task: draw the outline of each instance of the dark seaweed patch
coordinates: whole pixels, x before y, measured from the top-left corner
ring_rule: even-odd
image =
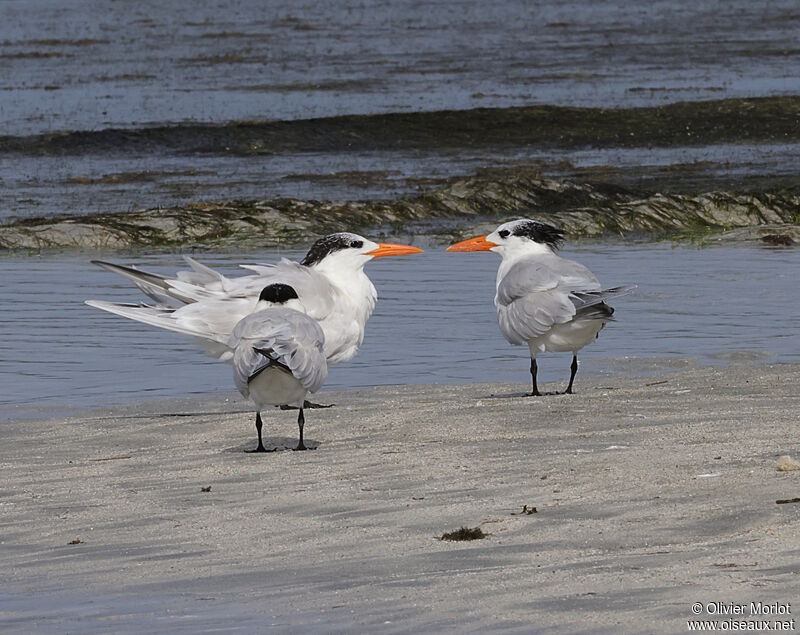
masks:
[[[489,534],[483,532],[480,527],[471,528],[461,527],[460,529],[450,532],[443,533],[439,540],[450,541],[468,541],[482,539],[488,536]]]
[[[767,234],[762,236],[760,240],[764,243],[768,245],[775,246],[792,246],[795,242],[791,236],[783,234]]]
[[[0,137],[0,151],[51,154],[81,153],[86,151],[133,152],[165,150],[182,152],[251,155],[253,147],[268,148],[271,154],[290,152],[343,152],[413,150],[461,151],[476,148],[507,148],[536,146],[542,148],[621,147],[678,147],[725,143],[788,142],[800,140],[797,118],[800,97],[777,97],[684,102],[655,107],[605,109],[541,106],[343,116],[289,121],[243,121],[226,124],[188,124],[149,127],[136,130],[124,129]],[[236,51],[189,60],[185,63],[207,65],[244,63],[258,60]],[[7,56],[62,56],[58,51],[3,53]]]
[[[569,238],[634,235],[700,241],[711,234],[746,229],[763,232],[769,224],[772,234],[789,235],[796,243],[800,195],[790,190],[757,193],[715,192],[696,194],[665,193],[651,194],[633,190],[598,187],[591,183],[542,178],[537,169],[517,168],[485,170],[474,176],[450,179],[445,186],[412,197],[390,201],[356,201],[336,202],[290,199],[240,200],[218,203],[197,203],[178,208],[162,208],[122,213],[23,219],[0,226],[0,248],[33,249],[73,247],[116,248],[139,246],[172,248],[197,243],[207,248],[297,245],[345,227],[369,235],[379,227],[394,234],[433,234],[443,241],[459,240],[475,234],[479,221],[486,224],[479,229],[486,231],[500,219],[531,216],[559,226]],[[320,261],[334,245],[321,244],[309,251],[306,264]],[[754,234],[737,234],[751,240]],[[353,245],[337,244],[339,249]]]

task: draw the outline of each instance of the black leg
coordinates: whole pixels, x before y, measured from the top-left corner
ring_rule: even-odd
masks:
[[[564,394],[573,394],[573,389],[572,391],[574,379],[578,369],[578,363],[576,354],[574,354],[572,363],[570,367],[571,374],[568,386]]]
[[[538,389],[537,382],[537,373],[538,369],[536,360],[533,357],[531,360],[530,372],[532,377],[532,389],[531,396],[540,396],[541,394]]]
[[[296,451],[300,451],[308,449],[304,446],[303,436],[303,430],[305,421],[304,416],[304,412],[303,408],[300,408],[298,418],[299,436],[299,440],[298,444],[295,449]]]
[[[262,420],[260,416],[260,411],[257,411],[256,420],[255,424],[258,436],[258,445],[256,449],[249,452],[267,452],[263,444],[262,437],[262,429],[263,425]]]

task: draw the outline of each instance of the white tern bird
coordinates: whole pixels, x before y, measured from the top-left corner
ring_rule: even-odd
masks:
[[[570,378],[565,392],[571,395],[578,366],[577,352],[598,337],[599,332],[613,317],[614,309],[605,302],[609,299],[630,292],[635,286],[603,289],[594,274],[581,263],[562,258],[555,253],[563,240],[563,232],[550,225],[527,218],[503,223],[494,232],[451,245],[446,250],[452,252],[490,251],[498,253],[502,259],[497,273],[495,302],[500,330],[506,339],[513,345],[528,345],[531,359],[532,395],[540,395],[537,383],[537,355],[545,351],[573,353]]]

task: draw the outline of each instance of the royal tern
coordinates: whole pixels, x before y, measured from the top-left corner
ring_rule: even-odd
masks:
[[[501,332],[512,345],[529,345],[531,359],[532,395],[540,395],[537,384],[537,354],[547,351],[573,353],[569,383],[565,392],[571,395],[578,366],[577,352],[594,340],[607,322],[613,320],[614,309],[606,303],[607,299],[630,292],[635,286],[602,289],[595,275],[581,263],[559,257],[555,252],[563,241],[563,232],[551,225],[527,219],[521,219],[502,224],[491,234],[462,241],[447,248],[450,252],[493,251],[502,257],[497,274],[495,303]]]
[[[257,452],[266,452],[262,439],[262,421],[260,413],[266,405],[281,406],[287,405],[298,408],[299,441],[296,450],[305,450],[303,436],[305,399],[308,393],[318,391],[327,377],[327,364],[324,352],[324,334],[318,323],[303,312],[295,289],[288,285],[277,283],[264,287],[258,297],[253,312],[240,319],[233,327],[229,336],[220,335],[202,316],[181,315],[181,311],[191,310],[194,305],[189,305],[175,311],[149,307],[148,319],[143,321],[154,326],[190,335],[211,344],[220,358],[230,362],[233,367],[234,383],[243,396],[252,400],[256,406]],[[126,310],[143,308],[89,300],[86,304],[126,316]]]
[[[127,312],[111,311],[132,319],[150,323],[152,311],[169,310],[184,304],[195,308],[188,311],[183,307],[181,318],[204,321],[209,331],[222,336],[228,336],[237,322],[252,311],[261,290],[269,284],[278,283],[288,284],[295,289],[304,312],[320,323],[325,335],[325,352],[328,362],[332,364],[352,359],[363,341],[365,325],[373,310],[377,299],[376,289],[364,271],[364,266],[374,258],[421,253],[421,249],[406,245],[373,242],[353,233],[341,232],[326,236],[316,241],[300,263],[284,259],[273,265],[241,265],[254,273],[230,279],[186,256],[190,270],[178,272],[173,279],[123,266],[99,261],[92,262],[131,279],[158,307],[128,307]],[[213,355],[219,355],[218,345],[206,341],[204,347]],[[112,309],[94,304],[99,308]]]

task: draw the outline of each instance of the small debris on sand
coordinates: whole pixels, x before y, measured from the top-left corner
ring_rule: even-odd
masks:
[[[784,455],[779,457],[777,464],[777,470],[782,472],[786,472],[800,470],[800,463],[792,457],[788,455]]]

